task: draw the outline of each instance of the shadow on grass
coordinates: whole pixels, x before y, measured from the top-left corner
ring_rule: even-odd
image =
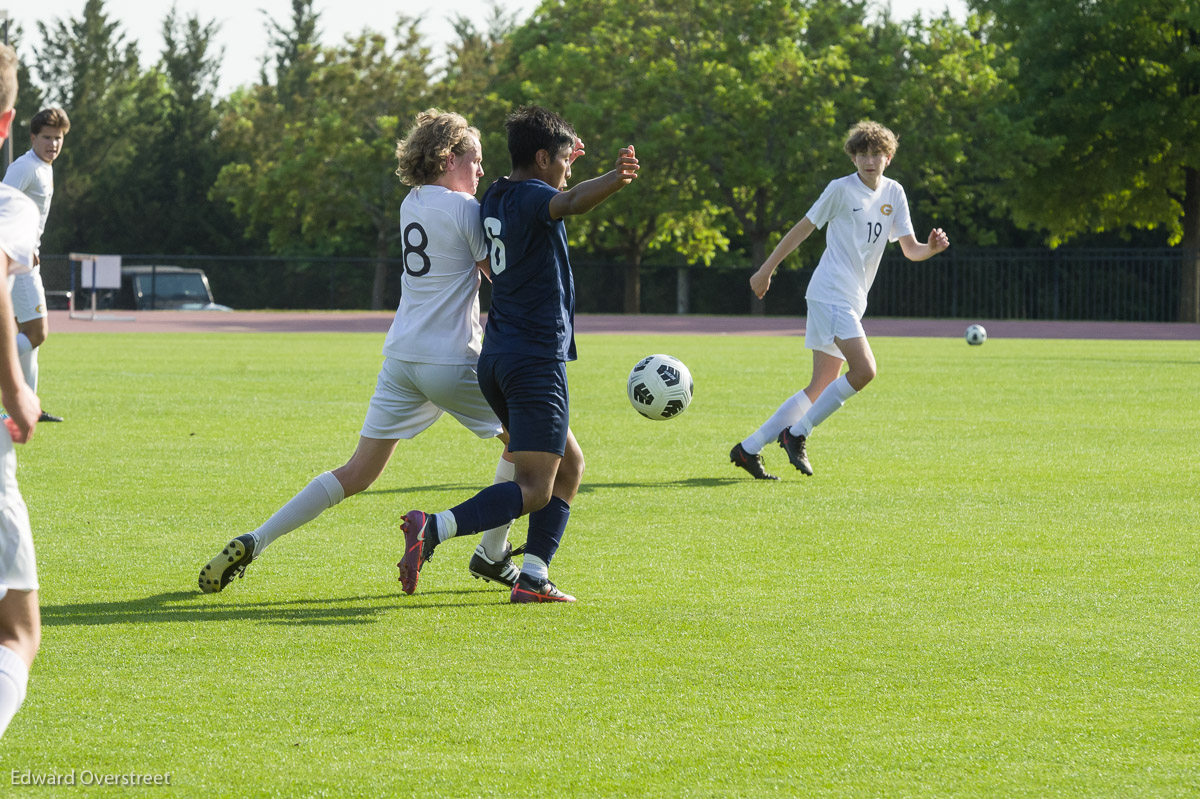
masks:
[[[585,477],[578,493],[587,493],[615,489],[646,488],[708,488],[745,482],[753,482],[744,477],[724,477],[720,478],[700,477],[672,480],[649,480],[637,482],[589,482]],[[458,492],[464,495],[474,494],[491,484],[480,483],[473,485],[430,485],[368,490],[361,493],[368,494],[402,494],[417,493]]]
[[[706,477],[699,477],[675,480],[631,482],[594,482],[590,483],[586,481],[580,486],[579,493],[591,493],[614,489],[649,488],[709,488],[740,483],[758,482],[744,477],[731,476],[718,478]]]
[[[374,488],[363,491],[361,495],[382,494],[399,494],[424,493],[451,492],[465,494],[475,493],[485,487],[484,483],[478,484],[451,484],[429,485],[416,485],[391,488]]]
[[[434,608],[485,606],[507,601],[504,592],[478,589],[419,592],[411,597],[396,593],[338,598],[240,602],[228,596],[207,595],[194,591],[179,591],[117,601],[42,606],[41,610],[43,626],[85,626],[110,624],[244,620],[272,624],[303,625],[339,625],[372,623],[390,611],[403,610],[408,611]],[[474,597],[474,601],[444,601],[454,595]]]

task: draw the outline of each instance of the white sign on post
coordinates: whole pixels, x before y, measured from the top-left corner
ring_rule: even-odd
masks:
[[[101,255],[91,259],[84,259],[81,263],[81,279],[82,287],[86,289],[119,289],[121,285],[121,255]]]

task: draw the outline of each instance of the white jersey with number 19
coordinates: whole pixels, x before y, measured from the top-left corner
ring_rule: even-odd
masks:
[[[877,189],[871,190],[856,173],[831,181],[805,217],[819,229],[828,224],[826,247],[806,291],[806,299],[833,305],[849,305],[861,318],[867,306],[867,295],[874,280],[887,243],[914,233],[906,196],[902,184],[882,176]]]
[[[400,303],[383,348],[384,356],[407,361],[440,364],[474,364],[478,359],[482,338],[478,292],[481,277],[475,262],[487,259],[487,247],[477,202],[473,196],[434,185],[413,187],[400,207],[404,270]]]

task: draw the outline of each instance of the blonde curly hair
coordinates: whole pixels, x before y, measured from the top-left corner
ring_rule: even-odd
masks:
[[[890,158],[894,156],[898,146],[898,140],[896,136],[890,129],[879,123],[868,120],[863,120],[854,125],[847,133],[844,144],[845,153],[852,156],[865,153],[882,153]]]
[[[396,173],[404,184],[411,186],[427,185],[436,181],[445,172],[451,152],[460,155],[470,150],[472,139],[479,141],[480,132],[468,124],[465,118],[456,113],[431,108],[418,114],[406,137],[398,142],[395,153],[399,163]]]

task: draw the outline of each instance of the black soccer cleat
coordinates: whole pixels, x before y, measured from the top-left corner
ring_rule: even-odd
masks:
[[[510,603],[522,604],[527,603],[560,602],[576,602],[575,597],[564,593],[548,580],[536,581],[525,573],[521,573],[512,589],[510,596]]]
[[[59,423],[64,421],[63,417],[51,414],[43,410],[40,415],[38,421],[42,422]]]
[[[474,553],[469,562],[469,571],[475,578],[493,582],[503,585],[510,589],[515,586],[520,570],[512,560],[512,556],[524,553],[524,544],[514,549],[510,542],[503,557],[497,561],[493,561],[488,558],[485,550],[482,545],[477,546]]]
[[[786,453],[791,464],[805,475],[810,476],[814,473],[807,457],[805,443],[807,438],[802,435],[794,435],[790,433],[790,428],[784,428],[779,435],[777,440]]]
[[[254,559],[255,540],[253,535],[248,533],[237,537],[228,543],[222,551],[216,556],[199,572],[199,589],[206,594],[219,592],[235,577],[242,577],[246,568]]]
[[[781,478],[766,472],[761,454],[751,455],[744,450],[743,445],[739,442],[730,450],[730,459],[733,464],[743,469],[756,479],[761,480],[778,480]]]

